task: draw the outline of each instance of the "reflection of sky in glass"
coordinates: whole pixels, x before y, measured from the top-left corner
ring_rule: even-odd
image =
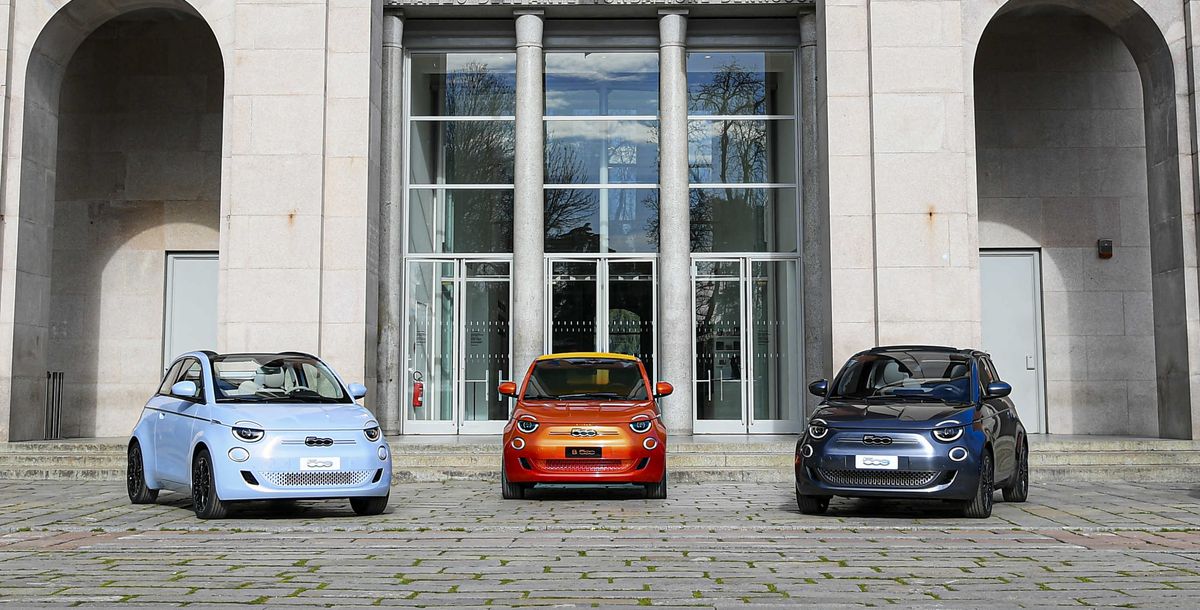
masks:
[[[791,52],[695,52],[688,54],[688,75],[689,111],[696,114],[792,114],[794,110],[793,97],[793,60]]]
[[[577,184],[657,182],[657,131],[653,122],[547,121],[546,126],[546,182],[553,184]]]
[[[689,121],[688,136],[689,179],[691,183],[778,182],[790,183],[795,181],[794,122],[790,120],[740,120],[733,121]]]
[[[561,116],[613,115],[657,115],[658,87],[658,58],[656,53],[547,53],[545,57],[545,114]]]
[[[412,79],[412,114],[419,116],[473,116],[512,115],[515,111],[515,53],[453,53],[449,54],[414,54],[411,61]]]

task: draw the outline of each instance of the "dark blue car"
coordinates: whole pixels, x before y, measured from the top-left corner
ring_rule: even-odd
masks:
[[[795,460],[797,502],[803,514],[824,514],[831,496],[938,499],[959,502],[964,517],[985,518],[991,515],[993,491],[999,486],[1006,502],[1024,502],[1028,494],[1028,446],[1025,430],[1009,397],[1012,387],[1000,380],[988,354],[975,350],[930,346],[877,347],[854,355],[831,383],[824,380],[813,382],[808,389],[824,399],[797,445]]]

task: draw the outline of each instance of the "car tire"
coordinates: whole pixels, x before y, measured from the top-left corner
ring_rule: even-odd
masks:
[[[211,456],[207,449],[201,448],[193,458],[191,482],[193,508],[197,517],[201,519],[217,519],[224,518],[228,511],[228,503],[221,500],[217,493],[215,485],[215,475]]]
[[[138,441],[134,440],[130,443],[127,454],[127,489],[129,498],[132,504],[151,504],[157,501],[159,490],[149,488],[145,480],[144,458]]]
[[[1017,503],[1024,502],[1028,499],[1029,483],[1029,468],[1028,463],[1029,457],[1029,453],[1027,441],[1024,441],[1018,453],[1018,461],[1015,475],[1008,485],[1002,488],[1003,497],[1006,502],[1012,502]]]
[[[374,516],[383,513],[389,503],[390,492],[384,496],[366,497],[358,497],[350,498],[350,504],[355,513],[360,516]]]
[[[819,515],[823,514],[827,511],[831,498],[830,496],[823,496],[802,494],[797,491],[796,497],[799,510],[801,514],[808,515]]]
[[[523,499],[525,494],[525,486],[519,483],[512,483],[508,481],[504,468],[502,466],[501,477],[501,487],[503,499]]]
[[[645,496],[646,499],[667,499],[668,476],[665,470],[662,478],[659,482],[655,483],[644,484]]]
[[[983,519],[991,516],[993,503],[994,483],[994,471],[991,453],[985,450],[980,461],[980,471],[975,496],[963,504],[962,513],[964,517]]]

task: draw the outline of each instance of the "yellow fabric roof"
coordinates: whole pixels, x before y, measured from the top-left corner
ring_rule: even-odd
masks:
[[[579,358],[601,358],[634,361],[636,357],[626,354],[599,352],[569,352],[565,353],[546,354],[538,357],[538,361],[554,359]]]

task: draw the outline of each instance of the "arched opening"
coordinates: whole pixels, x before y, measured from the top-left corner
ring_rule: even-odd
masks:
[[[56,15],[44,29],[31,55],[27,78],[18,241],[11,430],[13,441],[53,434],[46,425],[48,372],[63,372],[57,432],[62,437],[121,436],[130,430],[145,399],[156,389],[165,361],[181,349],[215,348],[224,71],[220,48],[208,24],[183,0],[137,1],[119,11],[90,0],[75,0]]]
[[[981,270],[984,292],[984,344],[992,352],[1009,352],[1009,374],[1025,374],[1025,364],[1042,366],[1045,410],[1033,428],[1057,434],[1103,434],[1191,438],[1188,364],[1174,70],[1167,45],[1153,20],[1131,1],[1012,0],[993,19],[981,38],[975,62],[975,92]],[[1024,303],[1007,302],[1000,314],[989,314],[989,290],[994,301],[1035,298],[1041,344],[1021,348],[1021,339],[995,337],[1011,329],[1013,307]],[[1040,263],[1027,267],[1037,289],[1014,297],[1010,288],[1022,284],[1024,271],[991,271],[989,260],[1019,256],[1023,250]],[[1102,241],[1111,241],[1111,256],[1102,248]]]

